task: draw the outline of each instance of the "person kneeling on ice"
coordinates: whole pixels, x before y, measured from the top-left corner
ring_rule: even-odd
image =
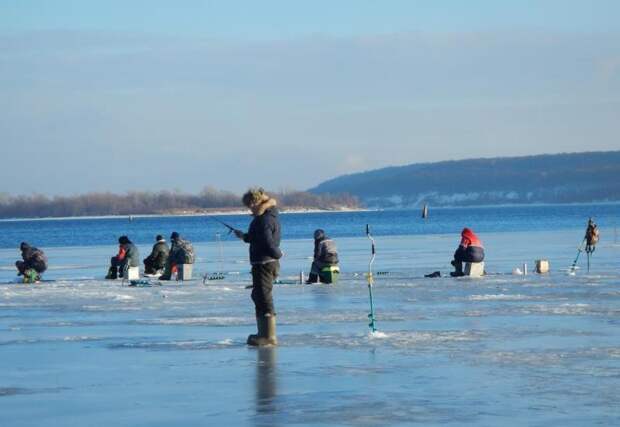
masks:
[[[166,265],[169,255],[169,249],[163,236],[157,235],[155,239],[156,242],[153,246],[151,254],[143,260],[144,266],[144,274],[147,275],[161,274]]]
[[[131,242],[127,236],[122,236],[118,239],[119,245],[119,251],[117,255],[111,258],[111,264],[106,279],[117,279],[117,277],[123,277],[126,271],[130,267],[139,267],[140,263],[139,258],[139,252],[136,246]]]
[[[18,270],[18,276],[24,275],[24,283],[33,283],[40,280],[40,275],[47,270],[47,258],[43,251],[35,247],[30,246],[27,242],[22,242],[20,246],[22,261],[16,261],[15,264]]]
[[[450,263],[455,267],[455,271],[450,273],[451,276],[456,277],[463,276],[463,262],[477,263],[484,261],[484,249],[481,241],[472,230],[468,228],[464,228],[461,233],[461,241],[457,249],[454,254],[454,260]]]
[[[279,260],[283,255],[279,247],[281,238],[281,231],[276,200],[268,196],[262,188],[254,188],[243,194],[242,203],[251,210],[253,219],[246,234],[239,230],[234,231],[236,236],[249,244],[250,261],[252,266],[252,278],[253,284],[251,297],[255,305],[256,320],[258,332],[249,336],[246,344],[254,346],[277,345],[276,330],[276,316],[272,296],[273,282],[278,276],[280,267]]]
[[[322,283],[331,283],[336,281],[334,276],[340,272],[337,268],[339,262],[337,250],[335,243],[325,233],[321,228],[314,231],[314,256],[309,276],[306,282],[308,284],[316,283],[319,281]]]
[[[173,273],[177,271],[177,266],[184,264],[193,264],[195,260],[194,250],[190,241],[181,238],[178,232],[173,232],[170,237],[171,241],[171,246],[165,270],[163,274],[159,279],[162,280],[170,280]]]

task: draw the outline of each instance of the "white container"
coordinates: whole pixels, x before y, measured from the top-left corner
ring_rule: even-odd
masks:
[[[139,267],[129,267],[126,272],[126,279],[129,280],[139,280],[140,276],[139,271]]]
[[[193,279],[192,278],[193,264],[181,264],[177,266],[177,280],[184,281]]]

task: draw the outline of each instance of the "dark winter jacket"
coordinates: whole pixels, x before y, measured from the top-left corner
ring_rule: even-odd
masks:
[[[193,247],[190,241],[182,239],[180,237],[172,240],[169,255],[169,262],[179,265],[180,264],[194,264],[195,258]]]
[[[154,245],[151,254],[144,260],[145,262],[149,261],[154,268],[159,269],[164,267],[167,261],[170,252],[165,240],[159,240]]]
[[[48,261],[46,256],[43,251],[35,247],[30,246],[23,242],[21,246],[22,258],[27,269],[28,268],[33,268],[40,273],[46,270]]]
[[[328,266],[338,265],[339,260],[336,246],[333,240],[328,237],[323,235],[321,239],[315,239],[314,256],[314,262],[321,268]]]
[[[256,210],[254,217],[249,227],[248,232],[243,235],[243,240],[249,244],[250,261],[252,265],[264,264],[278,260],[282,257],[282,253],[279,247],[281,239],[281,231],[275,199],[268,198]]]

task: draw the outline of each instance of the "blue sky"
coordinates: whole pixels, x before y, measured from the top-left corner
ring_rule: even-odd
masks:
[[[238,191],[256,183],[272,189],[306,189],[337,175],[393,165],[440,160],[575,151],[620,149],[620,1],[197,1],[4,1],[0,3],[0,103],[4,113],[0,121],[0,146],[5,154],[5,165],[0,172],[0,192],[15,194],[71,194],[80,192],[177,189],[195,192],[206,186]]]

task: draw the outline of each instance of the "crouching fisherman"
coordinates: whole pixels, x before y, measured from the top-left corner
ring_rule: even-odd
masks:
[[[157,241],[153,246],[151,254],[143,260],[144,266],[144,275],[150,275],[161,274],[166,265],[169,255],[169,249],[163,236],[157,235],[155,239]]]
[[[122,236],[118,239],[119,245],[119,251],[117,255],[111,258],[111,264],[106,279],[116,279],[124,276],[129,267],[139,267],[140,263],[139,258],[139,252],[137,247],[131,242],[127,236]]]
[[[162,280],[170,280],[173,273],[178,271],[178,265],[187,264],[193,264],[195,261],[194,249],[190,241],[181,238],[178,232],[173,232],[170,237],[171,241],[171,246],[164,273],[159,279]]]
[[[252,278],[253,284],[251,297],[255,305],[255,312],[258,333],[249,336],[246,344],[254,346],[277,345],[276,330],[276,316],[272,296],[273,282],[278,276],[280,267],[279,260],[283,255],[279,247],[281,238],[281,231],[276,200],[268,196],[262,188],[250,189],[244,194],[242,200],[243,204],[251,210],[253,218],[247,233],[235,229],[235,235],[250,245],[249,248],[250,260],[252,267]]]
[[[481,241],[472,230],[468,228],[464,228],[461,233],[461,241],[457,249],[454,254],[454,260],[450,263],[455,267],[455,271],[450,273],[451,276],[455,277],[464,276],[463,267],[463,262],[476,263],[482,262],[484,259],[484,249]]]
[[[16,261],[15,265],[18,271],[18,276],[24,275],[23,283],[34,283],[40,280],[40,275],[47,270],[47,258],[43,251],[35,247],[30,246],[27,242],[22,242],[20,246],[22,261]]]
[[[336,246],[333,240],[328,237],[322,229],[317,229],[314,233],[314,256],[309,276],[306,282],[308,284],[320,282],[323,283],[336,283],[340,272],[338,266],[339,260]]]

